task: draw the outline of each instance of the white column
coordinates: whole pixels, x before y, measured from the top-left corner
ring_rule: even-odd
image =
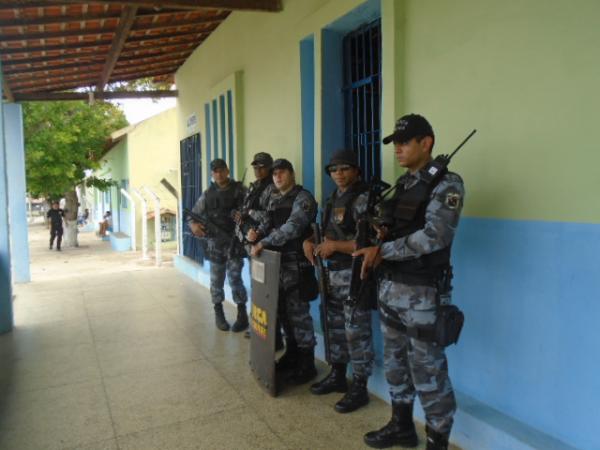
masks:
[[[169,181],[164,178],[161,181],[161,182],[168,192],[174,196],[177,201],[176,227],[177,250],[176,251],[177,255],[182,255],[182,250],[183,246],[182,241],[182,234],[180,231],[180,227],[183,222],[182,215],[183,208],[181,200],[177,190],[175,188]]]
[[[155,221],[155,255],[156,265],[160,266],[162,261],[161,248],[161,228],[160,205],[160,200],[158,196],[146,186],[141,187],[152,199],[154,203],[155,215],[154,219]]]
[[[129,201],[130,215],[130,228],[131,250],[136,252],[136,212],[135,203],[132,198],[127,192],[124,188],[121,188],[121,194]]]
[[[26,198],[27,206],[27,221],[28,223],[32,223],[33,222],[32,209],[32,205],[31,198],[28,193]]]
[[[134,195],[140,200],[142,207],[142,213],[141,211],[142,219],[142,259],[145,260],[149,259],[148,254],[148,244],[147,221],[147,204],[146,200],[137,189],[132,187],[131,190]]]

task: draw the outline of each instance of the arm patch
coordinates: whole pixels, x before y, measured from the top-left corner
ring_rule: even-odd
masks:
[[[445,202],[444,202],[446,206],[447,207],[452,210],[456,209],[460,206],[461,202],[461,196],[459,193],[455,192],[451,192],[446,195]]]

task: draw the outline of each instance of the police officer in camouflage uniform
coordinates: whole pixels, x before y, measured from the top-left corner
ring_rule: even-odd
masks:
[[[276,367],[279,372],[288,372],[287,381],[292,384],[303,384],[315,377],[317,373],[314,361],[314,347],[316,343],[309,302],[318,296],[318,288],[312,265],[304,256],[302,245],[304,240],[310,235],[310,225],[314,222],[317,212],[317,204],[312,194],[295,183],[294,169],[291,163],[284,159],[278,159],[273,164],[273,181],[278,191],[272,195],[267,209],[268,214],[266,220],[255,230],[248,232],[248,240],[256,243],[252,246],[251,255],[257,257],[264,248],[281,252],[281,264],[279,284],[279,294],[278,315],[286,333],[286,353],[278,362]]]
[[[414,448],[418,443],[412,416],[414,398],[418,395],[426,416],[427,450],[446,450],[456,407],[454,392],[448,374],[448,367],[444,348],[427,336],[437,318],[441,299],[450,297],[450,249],[458,223],[464,197],[464,189],[461,177],[444,169],[441,176],[432,179],[433,169],[431,153],[435,138],[431,125],[420,115],[410,114],[398,120],[393,134],[384,139],[384,144],[394,141],[396,157],[400,165],[409,170],[397,180],[397,189],[391,203],[389,227],[379,230],[385,242],[379,247],[371,247],[357,251],[355,255],[364,255],[362,277],[373,267],[379,266],[379,305],[384,341],[384,361],[386,377],[389,384],[392,402],[392,420],[381,429],[367,433],[363,439],[370,447],[385,448],[396,445]]]
[[[241,210],[235,214],[236,228],[236,234],[243,243],[248,232],[253,228],[257,228],[261,222],[265,221],[266,211],[271,195],[275,189],[273,184],[272,171],[273,160],[270,154],[265,152],[260,152],[255,154],[251,164],[253,168],[255,177],[255,181],[250,184],[243,201]]]
[[[356,226],[359,219],[366,212],[367,194],[368,187],[361,179],[356,153],[350,150],[341,150],[334,154],[325,169],[336,184],[337,188],[326,202],[323,215],[324,241],[317,247],[311,239],[304,242],[305,256],[314,264],[314,255],[318,255],[327,260],[329,280],[329,297],[327,307],[328,336],[331,370],[327,377],[311,386],[311,392],[317,396],[334,392],[347,392],[335,406],[335,410],[341,413],[351,412],[367,404],[369,400],[367,385],[368,379],[371,374],[374,356],[371,329],[371,301],[354,307],[347,304],[352,272],[352,253],[355,249]],[[348,391],[346,375],[347,363],[352,362],[353,381]],[[368,292],[375,298],[376,292]]]
[[[235,216],[236,226],[236,236],[242,244],[246,244],[246,237],[249,231],[258,227],[260,223],[264,221],[266,217],[266,210],[272,193],[276,190],[273,183],[272,170],[273,160],[271,154],[264,152],[260,152],[255,154],[251,164],[254,172],[255,181],[250,184],[243,201],[241,210],[236,212]],[[283,348],[281,333],[278,326],[277,331],[277,347]],[[245,338],[250,338],[250,332],[246,331],[244,335]]]
[[[194,213],[205,219],[205,224],[190,221],[189,225],[192,232],[197,236],[206,238],[206,256],[210,263],[210,273],[211,281],[210,290],[215,312],[216,326],[223,331],[228,331],[230,326],[225,317],[223,308],[224,294],[224,281],[227,274],[232,292],[238,311],[237,318],[231,329],[235,332],[243,331],[248,328],[248,320],[246,308],[247,294],[241,277],[244,261],[245,251],[234,235],[235,223],[233,217],[235,210],[240,209],[245,193],[245,189],[241,183],[229,179],[229,170],[225,161],[221,159],[215,159],[210,164],[211,173],[213,181],[210,186],[200,197],[193,208]]]

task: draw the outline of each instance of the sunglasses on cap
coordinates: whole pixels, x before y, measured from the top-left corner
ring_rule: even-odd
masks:
[[[348,165],[333,165],[328,168],[329,173],[333,173],[338,171],[342,171],[344,172],[349,170],[353,168],[352,166]]]

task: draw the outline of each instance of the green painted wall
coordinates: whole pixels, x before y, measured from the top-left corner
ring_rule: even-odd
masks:
[[[430,119],[438,136],[434,152],[450,152],[474,127],[480,131],[453,161],[452,169],[463,175],[467,189],[466,216],[532,220],[600,222],[600,199],[589,194],[600,191],[600,178],[596,174],[600,156],[592,139],[600,95],[596,80],[600,79],[600,63],[596,57],[600,42],[600,29],[597,25],[600,3],[594,0],[530,0],[519,2],[498,2],[490,0],[381,0],[383,36],[383,132],[392,130],[394,119],[407,112],[420,112]],[[238,179],[256,151],[265,151],[291,159],[301,176],[301,134],[299,41],[313,33],[315,40],[315,161],[319,160],[323,130],[321,126],[321,66],[321,29],[362,3],[354,0],[286,0],[281,14],[234,12],[183,65],[175,77],[180,94],[178,101],[178,139],[187,137],[186,119],[196,112],[205,152],[204,104],[210,97],[211,88],[238,70],[243,73],[242,141]],[[383,148],[384,176],[390,182],[402,171],[394,162],[392,146]],[[321,168],[316,167],[316,191],[320,191]]]
[[[600,101],[600,60],[597,55],[600,44],[600,2],[593,0],[537,0],[502,2],[487,0],[411,0],[405,2],[405,14],[396,17],[398,27],[403,29],[406,59],[397,61],[396,72],[405,74],[405,85],[395,99],[400,110],[421,112],[430,119],[438,135],[437,152],[446,152],[454,148],[473,127],[479,132],[457,157],[451,167],[463,175],[467,189],[466,215],[515,219],[588,222],[600,222],[600,177],[598,171],[600,156],[595,139],[597,112]]]
[[[130,186],[139,189],[145,185],[158,195],[161,201],[161,209],[166,208],[174,212],[177,212],[177,201],[160,183],[161,179],[165,178],[179,190],[180,186],[178,182],[179,160],[179,145],[177,135],[177,115],[174,107],[135,125],[127,135],[129,154],[129,162],[130,172],[129,176]],[[141,246],[141,206],[138,200],[136,211],[137,246]],[[154,221],[150,220],[148,224],[148,239],[150,245],[154,242]],[[148,196],[148,211],[153,211],[154,204]]]
[[[148,212],[153,211],[154,204],[150,198],[146,196],[141,187],[146,186],[158,195],[161,201],[161,209],[166,208],[175,213],[177,209],[177,201],[174,196],[167,191],[160,182],[164,177],[179,190],[179,145],[177,135],[177,115],[175,107],[120,131],[126,133],[125,137],[108,152],[103,159],[103,166],[98,172],[98,176],[110,178],[119,182],[119,188],[112,188],[112,212],[117,210],[117,199],[120,194],[120,181],[125,179],[129,180],[129,186],[136,188],[148,199]],[[136,203],[136,239],[138,248],[142,243],[141,224],[142,217],[140,203],[134,195]],[[154,224],[152,219],[148,224],[148,238],[151,245],[154,241]]]
[[[243,142],[239,148],[243,153],[236,175],[239,180],[243,173],[243,166],[249,166],[253,153],[266,150],[276,156],[289,158],[295,166],[298,180],[302,178],[301,155],[300,60],[299,41],[311,34],[315,33],[315,66],[317,87],[320,79],[319,30],[363,2],[356,0],[285,0],[283,12],[273,14],[267,13],[235,12],[197,49],[176,74],[176,83],[179,91],[178,108],[179,139],[191,134],[186,128],[186,119],[196,112],[202,135],[202,151],[206,152],[204,123],[204,104],[210,97],[212,88],[237,71],[242,71],[243,96],[242,127]],[[315,135],[316,161],[320,154],[320,112],[321,98],[320,91],[316,88],[316,124]],[[320,169],[318,169],[316,183],[320,190]],[[251,172],[247,178],[251,180]]]
[[[124,138],[113,147],[102,159],[103,164],[102,168],[99,172],[101,175],[114,180],[120,180],[128,178],[129,170],[129,166],[127,142],[127,138]]]

